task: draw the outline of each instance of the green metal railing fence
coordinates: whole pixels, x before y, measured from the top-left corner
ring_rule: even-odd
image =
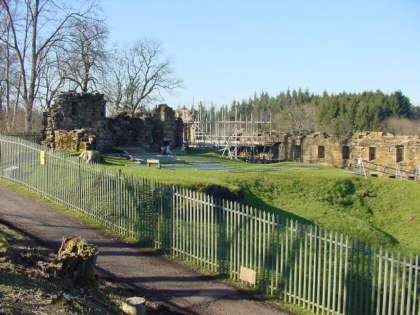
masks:
[[[42,132],[22,132],[24,131],[18,132],[19,131],[11,132],[2,132],[0,131],[2,134],[7,136],[20,138],[25,140],[39,144],[41,143],[43,136]]]
[[[257,277],[254,286],[266,293],[322,314],[418,314],[419,304],[419,255],[408,256],[381,248],[375,248],[342,235],[323,230],[318,227],[283,218],[279,215],[256,209],[234,202],[219,199],[181,187],[171,186],[110,171],[99,165],[89,165],[63,153],[48,151],[36,144],[20,139],[0,135],[0,177],[22,184],[49,198],[78,211],[117,232],[141,240],[146,245],[169,250],[175,256],[214,272],[225,274],[234,280],[243,281],[244,270]]]

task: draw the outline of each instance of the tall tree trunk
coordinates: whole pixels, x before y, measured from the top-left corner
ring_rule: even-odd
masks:
[[[89,75],[89,70],[85,70],[85,71],[82,81],[82,91],[83,93],[87,93],[88,91]]]
[[[37,30],[39,11],[39,0],[35,0],[32,16],[33,21],[32,22],[31,55],[31,70],[30,79],[29,92],[28,97],[25,98],[25,131],[30,132],[32,128],[32,113],[35,94],[35,90],[36,78],[37,75],[36,70],[38,60],[37,45]]]
[[[11,111],[10,100],[10,50],[9,45],[4,45],[6,46],[5,57],[5,97],[6,113],[5,117],[6,125],[5,124],[6,130],[10,130],[10,115]],[[9,21],[7,28],[6,37],[7,35],[7,42],[9,42],[10,38],[10,23]]]
[[[10,129],[13,130],[17,127],[16,126],[17,113],[19,105],[20,93],[18,92],[16,96],[15,104],[14,105],[13,109],[13,113],[11,112],[9,120],[10,122]]]
[[[25,132],[31,132],[32,130],[32,107],[30,106],[25,106]]]
[[[3,107],[3,95],[4,93],[3,88],[0,87],[1,88],[0,99],[0,130],[4,128],[3,127],[5,122],[5,117]],[[0,80],[0,86],[2,83],[1,82]]]

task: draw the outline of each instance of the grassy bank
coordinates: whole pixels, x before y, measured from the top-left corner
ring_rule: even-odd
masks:
[[[245,203],[260,209],[267,209],[304,222],[317,224],[327,229],[348,234],[356,239],[366,241],[374,245],[381,245],[411,253],[420,253],[420,183],[390,179],[364,178],[341,170],[322,166],[288,162],[271,164],[253,164],[221,158],[213,153],[193,153],[179,158],[194,158],[197,162],[201,159],[233,168],[236,170],[207,171],[192,169],[163,169],[126,167],[132,162],[119,158],[106,158],[104,164],[107,168],[121,169],[123,173],[157,180],[163,182],[198,189],[207,185],[218,185],[240,193]],[[280,168],[282,170],[262,172],[260,170],[270,168]]]

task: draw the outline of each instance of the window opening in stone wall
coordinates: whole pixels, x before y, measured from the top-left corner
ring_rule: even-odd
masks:
[[[376,158],[376,148],[374,147],[369,147],[369,160],[375,160]]]
[[[318,146],[318,158],[325,158],[325,147],[323,146]]]
[[[400,162],[404,160],[404,147],[402,146],[397,146],[396,149],[396,161],[397,163]]]
[[[301,146],[299,145],[295,145],[295,158],[296,160],[300,160],[301,158]]]
[[[349,159],[350,157],[350,150],[349,146],[343,146],[342,151],[342,159]]]

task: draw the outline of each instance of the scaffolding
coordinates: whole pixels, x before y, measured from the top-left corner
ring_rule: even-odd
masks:
[[[268,121],[265,121],[260,118],[255,120],[252,114],[242,119],[242,115],[238,115],[235,109],[235,116],[233,120],[229,119],[227,114],[222,112],[222,117],[218,119],[210,114],[208,118],[199,111],[198,117],[192,121],[185,124],[189,127],[193,135],[188,139],[184,139],[184,143],[190,146],[199,147],[204,147],[213,148],[219,150],[222,154],[227,156],[231,159],[237,159],[241,149],[254,150],[258,146],[271,147],[272,143],[272,124],[271,113]]]

